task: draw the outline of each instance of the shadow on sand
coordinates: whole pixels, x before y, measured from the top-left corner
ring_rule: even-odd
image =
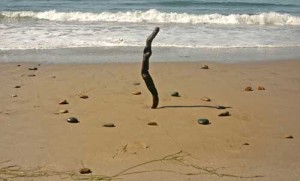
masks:
[[[171,106],[162,106],[157,108],[157,109],[172,108],[207,108],[220,109],[224,109],[231,108],[233,107],[227,106],[219,106],[221,105],[217,106],[213,106],[201,105],[175,105]]]

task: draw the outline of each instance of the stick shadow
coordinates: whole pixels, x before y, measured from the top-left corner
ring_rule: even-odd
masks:
[[[164,106],[158,107],[158,109],[173,108],[209,108],[218,109],[222,109],[233,108],[230,106],[222,106],[218,105],[220,106],[216,106],[200,105],[173,105],[171,106]]]

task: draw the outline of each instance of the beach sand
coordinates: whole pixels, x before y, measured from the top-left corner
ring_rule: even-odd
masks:
[[[28,169],[35,173],[51,173],[55,176],[30,178],[24,175],[18,180],[73,180],[70,176],[73,172],[78,174],[78,169],[85,167],[90,168],[94,175],[106,175],[106,179],[141,180],[237,180],[244,178],[248,180],[300,180],[300,70],[300,61],[271,61],[255,63],[237,63],[227,64],[207,62],[191,63],[152,63],[149,68],[159,93],[160,101],[158,109],[151,109],[152,98],[140,75],[140,63],[114,64],[77,64],[47,65],[7,63],[0,63],[0,180],[8,176],[4,168],[8,166],[18,165],[22,169]],[[208,118],[212,124],[202,126],[196,122],[200,118]],[[81,122],[73,124],[65,120],[70,117],[76,117]],[[219,118],[218,114],[229,110],[230,116]],[[70,113],[54,114],[62,109],[67,109]],[[173,97],[169,94],[175,91],[179,92],[180,97]],[[224,110],[215,109],[218,105],[229,107]],[[115,127],[102,127],[107,123],[114,123]],[[200,100],[205,96],[211,98],[210,102]],[[63,100],[67,100],[70,104],[62,105],[58,104]],[[142,95],[132,95],[133,91],[141,91]],[[252,86],[253,91],[243,91],[248,86]],[[257,90],[257,86],[263,86],[267,90]],[[79,98],[81,94],[88,95],[87,99]],[[210,67],[206,70],[200,67],[205,64]],[[157,126],[148,125],[149,122],[157,122]],[[178,153],[176,157],[164,157]],[[27,70],[35,66],[38,70]],[[137,81],[141,85],[133,85]],[[285,138],[292,135],[293,139]],[[37,76],[27,76],[33,73]],[[84,175],[86,179],[91,175]],[[78,178],[77,174],[72,178]]]

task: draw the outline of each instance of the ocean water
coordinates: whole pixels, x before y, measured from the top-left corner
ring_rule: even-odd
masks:
[[[0,62],[21,61],[27,61],[57,63],[130,62],[140,62],[143,48],[146,38],[157,25],[162,29],[153,43],[153,61],[223,61],[227,62],[269,60],[300,59],[300,0],[165,0],[37,0],[0,0]]]

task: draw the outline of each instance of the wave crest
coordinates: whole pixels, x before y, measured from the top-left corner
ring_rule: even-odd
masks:
[[[242,24],[255,25],[300,25],[300,16],[293,16],[289,14],[284,14],[273,12],[267,12],[254,15],[244,14],[232,14],[228,15],[214,14],[205,14],[201,15],[182,13],[177,13],[169,12],[171,13],[161,12],[153,9],[146,11],[139,11],[119,12],[115,13],[109,12],[94,13],[84,12],[58,12],[54,10],[42,12],[24,11],[13,11],[15,12],[4,11],[0,13],[0,19],[16,19],[29,18],[53,21],[87,21],[91,22],[95,21],[106,22],[116,22],[139,23],[143,22],[150,23],[170,23],[193,24],[220,24],[227,25],[225,24],[234,25]]]

